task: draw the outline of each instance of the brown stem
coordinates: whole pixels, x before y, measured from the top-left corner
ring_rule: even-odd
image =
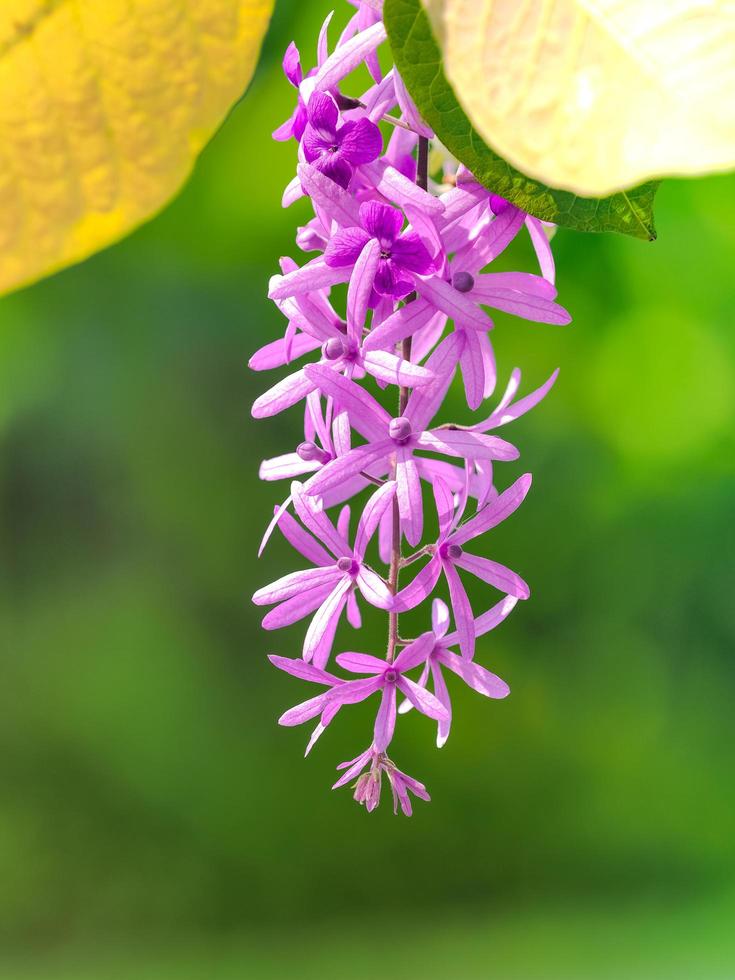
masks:
[[[397,497],[394,497],[392,507],[392,548],[388,586],[392,595],[397,595],[401,560],[401,541],[400,518]],[[428,166],[429,140],[419,136],[418,147],[417,172],[416,184],[424,190],[428,190]],[[393,661],[399,640],[398,612],[389,612],[387,659],[389,663]],[[399,387],[398,416],[404,415],[410,392],[407,387]],[[401,346],[401,355],[404,360],[411,360],[411,337],[403,339]],[[408,303],[417,297],[414,292],[407,299]],[[395,479],[396,467],[394,463],[391,476]]]

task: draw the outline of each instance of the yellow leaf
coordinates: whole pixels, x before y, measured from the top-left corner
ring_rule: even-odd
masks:
[[[251,79],[274,0],[4,0],[0,4],[0,291],[10,290],[86,257],[123,236],[162,207],[186,181],[197,155]]]
[[[657,176],[698,174],[735,167],[735,2],[731,0],[423,0],[443,51],[445,73],[468,116],[487,144],[518,169],[548,185],[588,196],[604,196]]]

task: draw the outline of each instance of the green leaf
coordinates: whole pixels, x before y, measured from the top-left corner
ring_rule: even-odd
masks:
[[[477,132],[459,104],[444,74],[441,54],[420,0],[384,0],[384,19],[396,66],[421,114],[447,149],[470,170],[479,182],[525,211],[543,220],[584,232],[618,232],[645,240],[656,240],[652,201],[661,181],[651,181],[630,190],[602,198],[582,198],[571,192],[552,188],[531,179],[514,168],[493,151]]]

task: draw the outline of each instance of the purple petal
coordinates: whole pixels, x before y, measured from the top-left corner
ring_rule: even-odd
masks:
[[[386,39],[386,31],[381,21],[361,32],[335,50],[320,67],[314,79],[315,88],[324,91],[334,90],[338,86],[339,82],[360,65],[367,57],[373,51]]]
[[[484,459],[510,461],[518,458],[519,452],[514,446],[502,439],[465,430],[435,429],[422,433],[416,440],[417,448],[428,450],[466,459]]]
[[[433,600],[432,607],[432,630],[434,635],[437,639],[441,639],[446,635],[449,625],[449,610],[446,604],[443,600],[437,598]]]
[[[468,660],[472,660],[474,656],[475,644],[475,639],[472,609],[464,587],[456,570],[451,562],[445,561],[443,567],[449,589],[450,599],[459,640],[459,644],[462,656]]]
[[[402,530],[411,546],[415,547],[420,541],[423,529],[423,505],[420,481],[415,463],[411,456],[411,450],[399,450],[396,468],[396,480],[397,490],[396,494]]]
[[[571,321],[571,315],[560,305],[544,298],[495,287],[488,287],[478,284],[473,288],[471,295],[475,301],[491,307],[531,321],[559,325],[568,325]]]
[[[438,277],[417,280],[416,287],[419,294],[431,302],[437,308],[449,316],[459,325],[482,331],[486,331],[492,327],[492,321],[476,304],[472,298],[472,294],[461,293],[449,283]]]
[[[332,590],[332,586],[328,585],[303,592],[298,595],[279,604],[269,611],[263,619],[261,624],[264,630],[272,630],[279,629],[292,624],[306,617],[320,606]]]
[[[553,386],[559,374],[559,369],[556,369],[544,384],[537,389],[508,407],[507,391],[502,401],[487,419],[473,427],[480,431],[484,431],[502,426],[520,417],[529,411],[543,399]],[[518,373],[516,382],[520,382],[520,371]],[[509,391],[515,379],[513,377],[509,386]]]
[[[396,96],[400,107],[403,119],[411,129],[420,136],[430,139],[433,138],[433,132],[424,121],[420,115],[404,84],[402,79],[397,70],[394,69],[394,80]]]
[[[340,407],[348,411],[352,425],[365,438],[371,441],[385,439],[390,418],[388,414],[368,392],[354,382],[337,374],[332,369],[317,365],[309,365],[304,370],[306,377],[326,395],[331,396]]]
[[[385,511],[392,503],[396,490],[396,485],[394,481],[389,481],[373,493],[365,506],[357,527],[354,548],[354,556],[359,561],[363,560],[368,543],[372,538]]]
[[[312,619],[305,637],[303,648],[303,656],[306,661],[313,661],[316,667],[323,667],[328,660],[339,619],[346,602],[348,592],[352,587],[352,580],[345,577],[327,597],[317,611]]]
[[[325,62],[329,55],[328,46],[328,29],[334,13],[334,11],[330,11],[323,22],[319,34],[317,44],[317,62],[320,67]]]
[[[256,605],[268,605],[280,602],[304,591],[333,583],[341,577],[341,572],[333,566],[328,568],[321,567],[303,570],[287,574],[269,585],[257,590],[252,597],[252,602]]]
[[[369,201],[361,204],[360,209],[361,226],[372,236],[377,239],[384,248],[392,246],[404,223],[404,217],[400,210],[378,201]]]
[[[364,355],[364,369],[381,381],[403,387],[414,387],[428,385],[436,380],[435,375],[427,369],[390,353],[383,351],[370,351]]]
[[[375,296],[390,296],[394,299],[400,299],[413,291],[413,280],[403,277],[403,269],[390,259],[381,259],[377,271],[375,281]],[[371,305],[376,305],[376,297],[371,300]]]
[[[521,476],[493,502],[487,505],[453,533],[451,537],[453,543],[461,545],[496,526],[510,516],[521,504],[531,487],[532,477],[529,473]]]
[[[440,199],[426,192],[397,169],[383,160],[379,160],[363,166],[361,171],[365,178],[381,195],[403,207],[411,205],[426,213],[440,217],[444,211],[444,205]]]
[[[345,505],[340,512],[337,523],[337,530],[340,536],[347,542],[349,538],[350,509],[349,505]]]
[[[516,291],[528,296],[534,296],[553,301],[557,295],[557,290],[553,284],[541,276],[529,273],[513,272],[503,272],[499,273],[487,273],[474,276],[473,296],[479,290],[487,290],[490,294],[495,289]]]
[[[305,493],[311,496],[320,496],[344,484],[347,480],[364,471],[371,472],[373,465],[384,459],[386,454],[390,452],[393,446],[392,442],[385,440],[377,443],[359,446],[340,457],[328,463],[304,484]]]
[[[347,296],[347,325],[348,335],[359,345],[366,322],[367,313],[377,270],[380,259],[380,244],[374,239],[370,239],[365,245],[356,262],[349,284]]]
[[[392,349],[395,344],[412,335],[425,326],[435,314],[433,306],[426,300],[419,298],[397,310],[383,321],[378,327],[374,327],[368,334],[363,343],[363,350]]]
[[[359,224],[359,206],[354,197],[320,173],[311,165],[301,163],[297,169],[298,176],[304,190],[320,208],[344,228],[357,228]]]
[[[387,610],[392,609],[394,598],[388,587],[379,575],[363,564],[356,578],[356,583],[363,597],[372,605],[378,608]]]
[[[507,206],[491,223],[488,229],[483,233],[479,249],[478,270],[493,261],[508,245],[516,236],[522,227],[525,219],[525,213],[512,206]]]
[[[282,63],[283,70],[286,77],[293,86],[298,88],[303,78],[303,74],[300,62],[300,54],[294,42],[291,42],[288,46],[284,55]]]
[[[484,361],[480,344],[480,338],[485,335],[472,330],[465,330],[464,335],[465,343],[460,356],[460,363],[468,407],[474,411],[479,407],[485,397],[485,384]]]
[[[501,679],[474,662],[469,662],[444,649],[440,649],[437,654],[439,661],[460,677],[471,687],[476,691],[490,698],[499,699],[505,698],[510,692],[509,686]]]
[[[297,335],[289,345],[283,337],[262,347],[250,358],[248,365],[251,370],[260,371],[281,367],[289,362],[315,350],[320,346],[320,340],[303,333]]]
[[[330,686],[340,682],[336,676],[306,663],[301,659],[292,659],[270,654],[268,658],[271,663],[279,669],[298,678]]]
[[[290,727],[296,726],[314,718],[320,714],[327,703],[328,692],[326,692],[299,704],[285,712],[278,720],[278,723],[283,726]]]
[[[351,269],[327,265],[324,257],[319,257],[293,272],[281,278],[277,285],[269,291],[269,298],[276,300],[311,292],[343,282],[348,282],[351,274]],[[341,231],[338,235],[345,233]],[[350,265],[354,263],[344,263]]]
[[[295,481],[291,487],[291,492],[295,510],[305,527],[315,535],[333,554],[337,558],[351,554],[350,546],[339,533],[319,503],[305,493],[305,487]]]
[[[266,481],[276,481],[284,479],[293,479],[315,471],[321,466],[318,461],[303,461],[297,453],[293,452],[262,461],[259,470],[259,479]]]
[[[339,131],[340,152],[343,158],[350,164],[354,166],[369,163],[378,158],[382,152],[383,144],[382,136],[378,126],[363,116],[360,120],[347,122]]]
[[[328,701],[337,702],[341,704],[354,704],[366,699],[383,686],[383,678],[381,676],[343,682],[335,686],[331,691],[327,692],[325,696]]]
[[[477,637],[481,636],[488,632],[494,628],[507,617],[517,604],[518,600],[515,596],[507,595],[489,610],[477,617],[475,624],[475,633]]]
[[[355,629],[360,629],[362,624],[362,620],[359,606],[357,602],[355,591],[353,590],[348,594],[346,614],[349,624]]]
[[[447,720],[447,710],[436,697],[407,677],[401,675],[396,682],[396,686],[402,691],[411,702],[415,708],[423,714],[435,720]]]
[[[435,639],[433,633],[427,631],[403,649],[394,662],[394,668],[400,672],[405,672],[425,663],[433,650]]]
[[[349,281],[353,268],[370,237],[367,232],[360,228],[344,228],[332,237],[324,253],[324,260],[329,268],[338,269],[349,267],[350,275],[342,281]]]
[[[408,400],[405,414],[411,421],[414,431],[419,431],[427,427],[442,404],[447,391],[453,379],[457,364],[464,342],[463,334],[455,332],[446,337],[432,354],[424,366],[436,375],[436,381],[430,385],[415,388]]]
[[[447,717],[438,722],[436,745],[439,749],[445,745],[450,733],[452,713],[450,696],[439,663],[431,661],[431,670],[435,696],[445,709]]]
[[[287,409],[303,399],[315,388],[315,384],[307,377],[302,369],[284,378],[256,399],[251,409],[252,416],[257,419],[271,417]]]
[[[352,652],[345,652],[337,655],[335,659],[340,667],[353,673],[364,674],[381,674],[385,672],[389,666],[387,662],[371,655]]]
[[[376,751],[383,752],[391,742],[395,728],[396,716],[396,689],[394,684],[386,684],[383,689],[381,703],[375,720],[374,733],[374,743]]]
[[[346,763],[342,763],[336,767],[339,770],[345,770],[340,778],[335,783],[332,788],[334,789],[342,787],[351,781],[365,766],[372,756],[373,748],[369,748],[354,759]]]
[[[337,153],[333,153],[329,152],[315,158],[312,164],[318,171],[342,188],[346,189],[349,185],[354,172],[352,166]]]
[[[441,477],[436,477],[433,481],[433,491],[438,518],[439,532],[439,538],[441,539],[447,536],[453,525],[455,510],[453,493]]]
[[[455,565],[467,571],[506,594],[515,596],[520,599],[527,599],[530,594],[529,587],[522,578],[505,566],[486,558],[465,553],[459,558],[454,560]]]
[[[420,275],[426,275],[434,271],[434,263],[432,258],[418,234],[414,231],[407,231],[395,240],[391,248],[392,259],[402,267]]]
[[[310,96],[307,107],[308,120],[310,125],[326,140],[330,139],[334,142],[336,138],[336,129],[339,118],[339,111],[333,98],[325,92],[316,90]]]
[[[543,223],[539,219],[527,214],[525,221],[539,264],[542,276],[549,282],[553,284],[555,280],[555,265],[550,242],[545,232]]]
[[[308,560],[317,565],[327,566],[333,565],[334,560],[322,546],[288,513],[284,511],[278,521],[278,526],[281,532],[288,542]]]
[[[442,570],[441,562],[438,557],[433,556],[428,563],[416,576],[411,583],[406,586],[394,597],[394,612],[405,612],[414,608],[431,594]]]

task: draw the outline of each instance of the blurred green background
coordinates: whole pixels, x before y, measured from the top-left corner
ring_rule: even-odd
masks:
[[[299,439],[299,410],[264,423],[250,420],[249,404],[274,378],[248,372],[247,357],[284,326],[264,294],[280,254],[297,255],[292,232],[307,210],[281,211],[280,195],[294,168],[293,147],[273,144],[268,134],[291,111],[292,91],[280,75],[280,54],[293,36],[310,66],[319,22],[330,4],[280,1],[256,81],[199,163],[194,177],[172,207],[123,243],[0,304],[0,645],[3,678],[0,723],[0,976],[13,980],[281,977],[706,978],[735,978],[734,577],[735,427],[735,177],[666,183],[659,194],[657,244],[559,231],[555,240],[561,300],[576,318],[562,329],[498,317],[494,338],[502,380],[518,364],[530,389],[560,365],[560,381],[543,407],[516,425],[513,436],[536,480],[531,496],[513,520],[490,536],[484,550],[520,571],[532,585],[533,597],[479,644],[478,658],[511,682],[512,697],[492,704],[453,685],[456,722],[446,748],[435,750],[433,723],[412,716],[400,725],[392,754],[399,766],[426,782],[434,800],[404,820],[384,805],[370,817],[343,791],[331,793],[335,765],[366,746],[373,704],[345,713],[304,762],[305,731],[277,728],[278,713],[312,691],[268,666],[266,652],[297,655],[301,628],[265,635],[248,597],[255,588],[297,565],[281,540],[258,562],[256,548],[271,507],[286,491],[257,481],[259,459],[292,448]],[[376,614],[358,642],[346,629],[337,643],[368,650],[383,642],[384,622]],[[534,268],[524,237],[503,260],[503,268]],[[477,613],[493,602],[479,588],[471,593]],[[523,470],[509,465],[497,473],[502,486]]]

